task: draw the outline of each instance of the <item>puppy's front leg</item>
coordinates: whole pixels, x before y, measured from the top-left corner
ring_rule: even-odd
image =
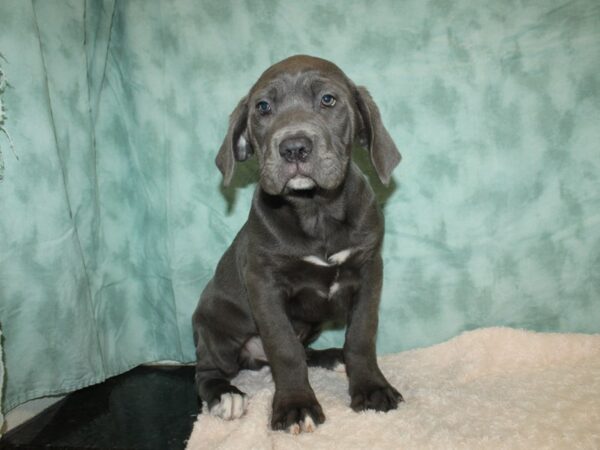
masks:
[[[276,430],[287,430],[293,433],[313,431],[316,425],[324,422],[325,417],[321,408],[309,383],[305,351],[294,331],[292,324],[285,311],[285,292],[279,287],[271,274],[247,273],[246,280],[250,303],[254,317],[272,373],[275,385],[271,423],[271,427]]]
[[[378,366],[376,356],[376,335],[378,323],[378,310],[382,285],[383,267],[381,256],[377,255],[373,260],[366,263],[361,270],[361,275],[362,284],[355,296],[352,309],[349,315],[345,342],[343,351],[346,368],[349,379],[349,390],[351,398],[351,407],[356,411],[367,409],[373,409],[379,411],[386,411],[397,408],[398,402],[403,401],[401,394],[385,379]]]

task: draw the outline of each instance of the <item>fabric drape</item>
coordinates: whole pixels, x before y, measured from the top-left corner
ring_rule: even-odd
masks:
[[[8,83],[0,96],[4,109],[2,127],[11,137],[14,153],[5,134],[0,132],[4,178],[0,184],[0,322],[2,327],[5,371],[4,412],[31,398],[70,391],[100,381],[144,362],[161,360],[194,361],[191,313],[218,260],[247,216],[256,175],[256,161],[238,165],[232,188],[223,189],[214,162],[231,111],[265,67],[292,54],[306,53],[333,60],[358,84],[368,86],[404,158],[387,189],[370,176],[386,213],[385,272],[378,339],[380,354],[441,342],[465,329],[496,325],[571,332],[600,332],[600,5],[596,0],[511,2],[353,0],[345,2],[297,1],[261,2],[223,2],[218,0],[40,1],[4,0],[0,4],[0,67]],[[326,332],[317,345],[341,344],[344,330]],[[369,171],[368,157],[357,148],[358,162]]]

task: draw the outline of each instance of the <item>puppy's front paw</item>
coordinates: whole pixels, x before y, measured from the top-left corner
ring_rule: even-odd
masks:
[[[301,432],[313,432],[318,424],[324,423],[325,417],[320,405],[312,393],[307,393],[279,394],[276,392],[274,397],[271,424],[272,429],[277,430],[286,430],[293,434],[297,434]]]
[[[355,388],[351,394],[351,408],[357,412],[369,409],[386,412],[397,408],[399,402],[404,401],[402,396],[392,385],[380,386],[365,385]]]
[[[226,420],[231,420],[240,418],[245,412],[247,408],[247,396],[240,392],[226,392],[221,395],[218,401],[214,402],[209,408],[209,414],[220,417]]]

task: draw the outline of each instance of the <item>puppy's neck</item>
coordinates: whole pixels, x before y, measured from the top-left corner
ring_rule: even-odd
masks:
[[[267,208],[278,211],[274,216],[280,216],[288,226],[297,226],[308,236],[319,239],[325,239],[340,226],[349,225],[360,220],[360,216],[365,213],[363,208],[358,208],[359,198],[364,199],[364,191],[369,189],[364,177],[357,167],[351,167],[342,184],[333,190],[314,189],[310,191],[293,193],[286,195],[272,196],[261,190],[259,196],[260,200]]]

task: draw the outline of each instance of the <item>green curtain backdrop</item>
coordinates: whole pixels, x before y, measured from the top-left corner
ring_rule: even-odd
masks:
[[[16,159],[7,137],[0,132],[4,179],[0,184],[0,321],[4,335],[5,411],[31,398],[81,388],[145,362],[160,360],[192,361],[194,357],[190,317],[203,286],[212,275],[216,262],[247,216],[256,173],[255,162],[239,165],[233,189],[222,189],[213,159],[224,135],[229,113],[261,72],[272,63],[299,52],[334,60],[358,84],[368,85],[404,158],[389,189],[375,185],[386,215],[385,276],[377,349],[383,353],[432,344],[478,326],[505,325],[538,330],[600,332],[600,4],[597,0],[479,1],[462,0],[246,1],[205,0],[53,1],[1,0],[0,5],[0,66],[9,84],[0,96],[6,112],[2,125],[13,140]],[[335,330],[322,337],[318,345],[340,344],[344,333]]]

